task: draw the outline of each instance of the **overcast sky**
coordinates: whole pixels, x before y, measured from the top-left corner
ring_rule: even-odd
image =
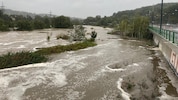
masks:
[[[21,11],[25,11],[38,14],[41,13],[49,13],[51,10],[52,14],[59,15],[63,15],[73,17],[85,18],[89,16],[93,16],[93,17],[97,15],[106,16],[110,16],[115,12],[126,10],[129,10],[146,6],[151,5],[157,4],[161,2],[161,0],[0,0],[2,2],[3,2],[6,9],[11,9]],[[178,0],[164,0],[164,2],[178,2]]]

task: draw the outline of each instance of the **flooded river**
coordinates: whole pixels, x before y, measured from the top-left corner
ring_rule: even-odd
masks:
[[[151,48],[148,43],[143,41],[131,40],[126,40],[122,39],[118,36],[105,34],[112,29],[98,27],[93,27],[98,34],[96,42],[97,42],[97,46],[84,49],[76,51],[65,52],[61,54],[50,55],[51,60],[49,62],[22,66],[16,67],[18,68],[4,69],[0,70],[0,100],[160,100],[178,100],[178,96],[177,91],[178,87],[177,85],[178,81],[160,51],[155,48]],[[45,30],[40,30],[38,31],[22,33],[17,32],[9,33],[2,33],[0,37],[0,47],[4,49],[0,50],[1,54],[2,54],[8,51],[31,50],[35,50],[33,48],[50,46],[60,44],[69,44],[70,42],[62,40],[55,40],[55,34],[61,33],[61,30],[50,31],[53,33],[52,41],[48,42],[46,40],[46,33],[42,32]],[[86,26],[89,33],[91,30],[92,26]]]

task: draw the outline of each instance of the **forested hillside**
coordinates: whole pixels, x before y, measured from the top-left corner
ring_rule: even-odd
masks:
[[[149,6],[140,8],[133,10],[120,11],[116,13],[115,13],[111,16],[108,17],[106,16],[102,18],[99,15],[95,17],[89,17],[84,20],[84,24],[95,25],[102,26],[106,26],[113,27],[120,23],[122,20],[126,18],[131,19],[134,17],[132,16],[145,16],[149,18],[151,24],[152,21],[155,24],[159,24],[160,22],[160,13],[161,9],[160,4],[156,4],[158,5]],[[177,24],[178,22],[178,3],[165,3],[164,6],[163,13],[164,11],[163,18],[163,23],[165,24],[169,23],[170,24]]]

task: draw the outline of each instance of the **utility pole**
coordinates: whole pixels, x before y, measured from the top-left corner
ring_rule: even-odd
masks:
[[[161,33],[162,27],[163,15],[163,0],[161,2],[161,12],[160,25],[160,35]]]
[[[52,28],[52,12],[50,10],[49,14],[50,22],[50,28]]]
[[[49,13],[51,19],[52,15],[52,12],[51,11]]]
[[[4,13],[4,9],[5,7],[3,3],[3,1],[1,6],[0,6],[2,13]]]
[[[153,28],[154,22],[154,4],[152,7],[151,20],[152,26]]]

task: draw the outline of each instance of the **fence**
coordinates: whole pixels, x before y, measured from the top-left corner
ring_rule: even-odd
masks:
[[[149,29],[153,31],[162,36],[162,37],[175,44],[178,45],[178,32],[176,32],[164,29],[163,30],[162,28],[160,33],[160,28],[156,27],[154,27],[150,26]]]

